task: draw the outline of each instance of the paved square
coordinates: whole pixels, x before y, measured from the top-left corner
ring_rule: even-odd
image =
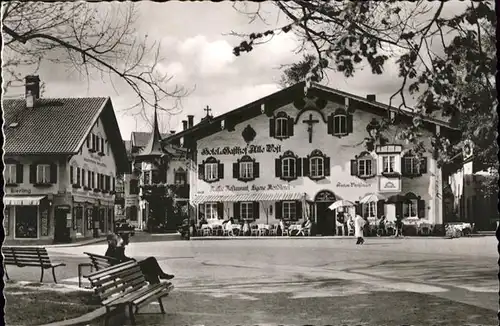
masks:
[[[133,238],[126,254],[135,258],[155,256],[166,270],[176,275],[174,282],[176,289],[164,300],[168,315],[160,315],[158,306],[153,304],[143,309],[137,320],[140,325],[227,325],[267,324],[400,325],[497,325],[498,292],[496,240],[493,236],[455,239],[418,238],[398,239],[368,238],[364,246],[355,246],[353,239],[279,239],[135,242]],[[59,272],[58,277],[62,283],[76,284],[76,265],[84,260],[83,251],[105,253],[105,244],[80,247],[50,249],[51,254],[68,263],[67,268]],[[12,279],[36,280],[39,270],[8,268]]]

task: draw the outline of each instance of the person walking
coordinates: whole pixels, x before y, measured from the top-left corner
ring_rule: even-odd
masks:
[[[144,275],[146,280],[151,284],[155,284],[160,282],[160,279],[170,280],[175,276],[170,274],[165,273],[159,265],[155,257],[149,257],[145,259],[137,262],[141,270]],[[112,257],[118,260],[120,263],[132,260],[136,261],[134,258],[127,257],[125,254],[125,248],[129,243],[129,234],[123,234],[119,235],[113,234],[108,236],[108,247],[105,256]]]
[[[400,214],[396,215],[396,233],[395,237],[398,237],[403,236],[402,231],[403,225],[402,220]]]
[[[364,229],[365,221],[360,215],[356,215],[354,219],[354,228],[355,236],[357,239],[356,245],[357,244],[363,244],[364,242],[363,233]]]

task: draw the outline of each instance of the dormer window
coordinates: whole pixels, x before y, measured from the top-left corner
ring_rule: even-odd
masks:
[[[233,178],[237,179],[241,181],[249,181],[254,180],[259,177],[259,163],[257,162],[249,156],[245,155],[235,163],[233,163]]]
[[[275,117],[270,119],[270,137],[273,137],[277,139],[285,139],[293,136],[294,132],[294,118],[290,117],[284,112],[278,112]]]
[[[303,175],[308,177],[312,180],[317,180],[324,179],[325,177],[330,175],[330,158],[325,155],[319,150],[313,150],[310,155],[303,159],[302,167],[303,165]]]
[[[353,122],[352,115],[348,113],[345,109],[338,109],[328,117],[327,126],[328,130],[328,134],[330,134],[338,137],[347,135],[353,131]]]
[[[223,169],[224,165],[218,160],[213,157],[209,157],[198,166],[198,178],[207,182],[214,182],[218,181],[223,178]]]
[[[354,175],[362,179],[365,179],[373,177],[376,175],[376,161],[374,157],[370,153],[365,151],[359,154],[361,155],[356,156],[354,160],[351,160],[351,175]]]
[[[302,175],[302,161],[291,151],[287,151],[279,158],[275,160],[275,176],[283,180],[288,181],[297,179],[297,177]]]

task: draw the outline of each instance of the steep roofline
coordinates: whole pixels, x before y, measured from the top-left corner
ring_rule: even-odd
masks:
[[[172,135],[168,138],[163,140],[163,142],[168,143],[173,140],[175,140],[211,125],[224,119],[231,115],[232,116],[242,113],[249,109],[254,108],[258,105],[264,104],[268,101],[294,89],[304,88],[305,82],[303,81],[256,100],[252,102],[213,118],[208,122],[196,124],[192,127]],[[403,111],[391,106],[375,101],[370,101],[365,98],[341,91],[336,90],[316,83],[312,83],[310,89],[314,89],[332,94],[350,98],[352,99],[379,109],[389,110],[396,113],[402,113],[409,116],[414,116],[414,113],[407,111]],[[435,119],[436,118],[427,117],[422,120],[451,130],[458,131],[459,129],[452,127],[449,123]]]
[[[105,107],[106,107],[107,103],[111,101],[110,97],[97,97],[104,100],[103,104],[101,106],[94,117],[93,118],[85,133],[85,136],[79,142],[74,152],[75,154],[79,152],[80,148],[82,147],[86,140],[93,127],[96,123]]]

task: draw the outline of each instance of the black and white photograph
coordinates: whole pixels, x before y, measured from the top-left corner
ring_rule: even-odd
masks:
[[[361,326],[500,325],[500,218],[498,204],[497,21],[495,1],[308,1],[286,1],[7,1],[2,3],[3,221],[2,262],[3,322],[11,326],[119,326],[328,325]]]

